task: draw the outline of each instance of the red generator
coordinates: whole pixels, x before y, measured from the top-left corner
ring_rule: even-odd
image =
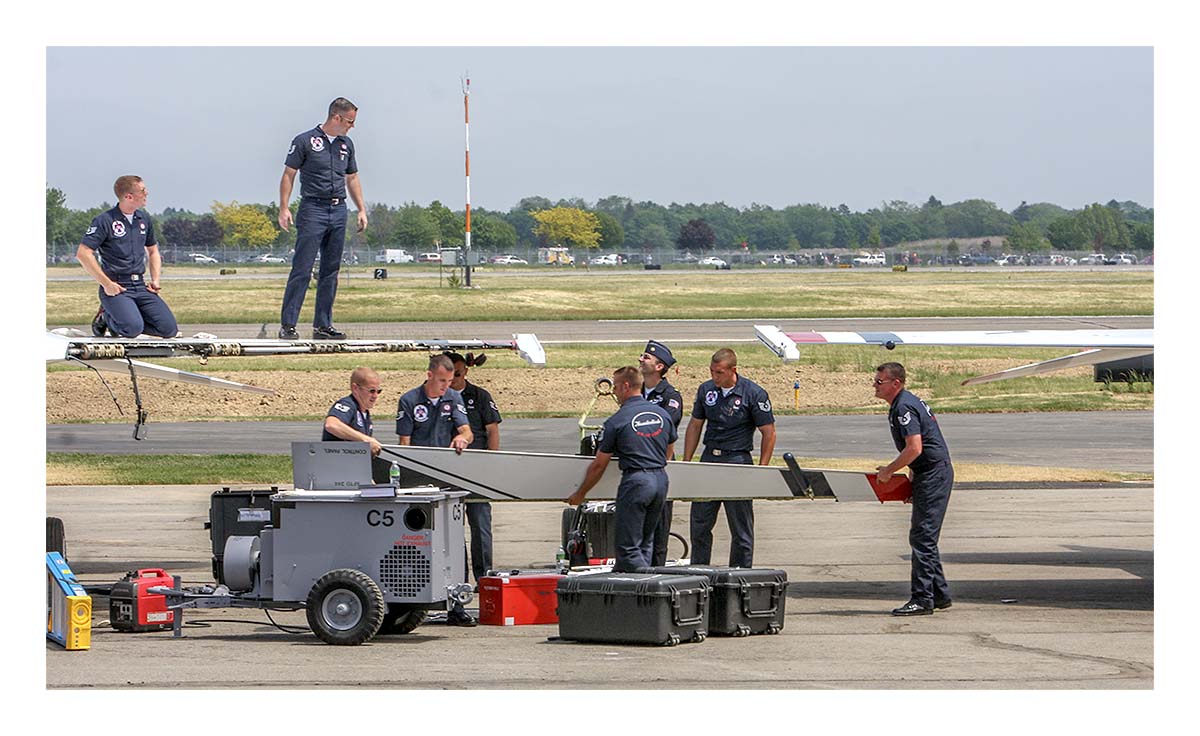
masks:
[[[162,569],[150,568],[127,573],[123,579],[113,585],[110,593],[109,612],[110,623],[115,630],[129,632],[142,632],[169,629],[173,627],[175,612],[167,609],[165,596],[146,593],[148,589],[155,586],[172,587],[173,579]]]
[[[507,626],[537,624],[551,624],[558,623],[556,585],[563,576],[556,574],[531,574],[527,575],[510,575],[486,576],[479,580],[479,623],[486,625]]]

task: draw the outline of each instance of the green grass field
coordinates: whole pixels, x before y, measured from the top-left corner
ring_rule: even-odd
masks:
[[[452,289],[430,278],[344,279],[339,286],[336,311],[338,322],[617,319],[645,318],[652,303],[652,317],[672,319],[940,316],[1140,315],[1153,314],[1153,271],[1005,271],[999,268],[978,271],[776,270],[749,268],[725,272],[707,271],[624,272],[559,276],[534,271],[502,277],[477,276],[477,289]],[[287,273],[281,272],[262,279],[215,278],[198,280],[171,280],[168,270],[163,293],[181,323],[276,323]],[[49,326],[87,324],[95,310],[96,286],[86,281],[47,282],[46,319]],[[310,319],[311,297],[300,323]]]
[[[797,318],[808,317],[1153,315],[1153,271],[980,271],[738,270],[727,272],[677,271],[554,276],[529,269],[528,274],[491,278],[484,272],[477,277],[478,290],[450,289],[429,278],[353,279],[340,285],[337,306],[338,322],[608,319],[645,318],[648,302],[661,318]],[[921,347],[901,346],[891,353],[874,346],[813,346],[802,349],[800,363],[785,365],[759,344],[737,344],[740,371],[770,388],[779,414],[846,414],[879,412],[865,378],[880,361],[899,360],[909,368],[909,386],[943,413],[1153,409],[1153,383],[1097,385],[1085,369],[970,387],[959,385],[967,377],[1065,354],[1062,350]],[[291,480],[288,458],[250,455],[149,457],[51,454],[46,458],[49,484],[282,483]],[[636,359],[630,346],[582,344],[550,346],[548,371],[533,373],[514,355],[493,351],[485,370],[490,385],[520,386],[546,375],[549,382],[536,392],[554,398],[533,408],[521,408],[519,391],[508,395],[507,417],[577,416],[589,397],[590,379]],[[264,279],[167,280],[164,293],[182,323],[275,323],[287,270],[279,266]],[[323,385],[340,385],[353,367],[367,361],[378,370],[411,376],[425,369],[424,354],[386,354],[370,356],[223,358],[203,365],[187,360],[160,361],[183,370],[237,375],[232,378],[255,384],[255,375],[285,374],[284,384],[307,378]],[[47,325],[86,325],[95,309],[95,286],[87,282],[47,282]],[[958,467],[960,481],[978,476],[1001,480],[1131,480],[1145,477],[1066,468],[1050,469],[1009,466]],[[706,377],[707,358],[721,345],[686,344],[673,351],[685,371],[672,381],[689,390]],[[268,408],[252,416],[259,419],[319,420],[327,406],[296,405],[283,414]],[[805,394],[835,397],[823,404],[792,407],[792,381],[802,379]],[[220,408],[205,402],[203,415],[180,418],[220,420]],[[813,466],[846,468],[845,461],[813,458]],[[109,401],[102,389],[87,385],[97,401]],[[71,366],[53,366],[51,372],[87,370]],[[96,421],[83,415],[61,421]],[[156,383],[154,393],[170,391]]]

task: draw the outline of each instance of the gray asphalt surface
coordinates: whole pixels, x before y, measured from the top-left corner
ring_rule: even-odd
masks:
[[[1058,317],[1014,317],[848,318],[784,319],[773,318],[706,320],[632,320],[493,322],[484,321],[450,322],[338,323],[351,339],[464,339],[509,340],[514,333],[535,333],[543,343],[640,342],[650,339],[678,342],[720,343],[725,342],[756,342],[754,324],[775,325],[786,331],[825,330],[854,331],[995,330],[1129,328],[1153,328],[1153,316],[1062,316]],[[204,332],[228,338],[276,337],[278,324],[231,324],[196,323],[179,325],[185,336]],[[73,325],[78,329],[90,331],[90,325]]]
[[[955,461],[1059,467],[1082,467],[1129,472],[1153,472],[1153,411],[1002,414],[943,414],[938,417]],[[321,435],[317,422],[196,422],[188,423],[151,423],[147,440],[133,441],[131,425],[72,424],[47,426],[47,450],[53,452],[82,452],[107,454],[244,453],[289,455],[292,441],[313,441]],[[799,457],[856,457],[890,459],[891,447],[885,416],[778,416],[776,454],[791,452]],[[503,449],[574,454],[578,449],[577,419],[505,419],[501,425]],[[393,427],[383,420],[376,426],[376,435],[386,442],[394,441]]]
[[[640,268],[615,268],[598,266],[569,268],[517,268],[484,266],[473,270],[473,283],[480,284],[494,278],[528,277],[549,278],[602,278],[612,275],[635,276],[654,278],[699,271],[711,272],[716,269],[695,266],[663,271],[653,271]],[[265,272],[255,266],[248,268],[241,264],[226,264],[203,266],[188,264],[164,264],[165,280],[285,280],[289,274],[286,269]],[[1078,266],[1067,269],[1053,266],[1017,266],[970,268],[952,266],[912,267],[913,272],[969,272],[992,271],[1009,273],[1026,271],[1071,272],[1086,272],[1153,271],[1153,265]],[[440,274],[436,268],[422,266],[408,267],[391,264],[376,264],[388,268],[388,279],[446,279],[453,269],[447,268]],[[800,279],[807,273],[824,272],[830,269],[772,267],[766,268],[756,265],[735,265],[731,270],[716,273],[717,278],[755,272],[792,272]],[[92,280],[77,267],[57,268],[47,274],[47,282],[87,281]],[[342,269],[339,279],[373,279],[375,265],[359,265]],[[219,275],[220,268],[240,269],[234,274]]]
[[[941,552],[954,599],[953,607],[924,617],[897,619],[887,612],[907,598],[909,570],[907,535],[909,507],[899,504],[788,501],[756,503],[756,566],[783,569],[789,575],[783,631],[777,636],[723,637],[671,648],[553,641],[556,624],[462,629],[427,622],[410,635],[378,637],[359,647],[329,647],[307,632],[304,612],[274,613],[275,621],[300,628],[296,634],[273,629],[262,611],[230,608],[187,612],[184,622],[212,621],[173,640],[170,632],[123,634],[106,626],[108,598],[95,597],[92,648],[72,653],[46,643],[46,688],[247,688],[557,689],[955,689],[1150,689],[1155,687],[1154,489],[1084,486],[1056,489],[955,489],[941,537]],[[47,512],[64,520],[70,566],[85,584],[114,582],[130,569],[162,567],[190,586],[211,582],[211,542],[203,527],[214,486],[47,487]],[[550,566],[558,543],[562,503],[493,503],[496,567]],[[525,728],[545,717],[545,709],[533,702],[527,710],[505,708],[476,716],[446,712],[449,719],[492,718]],[[595,711],[577,691],[555,729]],[[729,547],[725,523],[717,523],[713,560],[723,564]],[[673,527],[686,533],[688,504],[675,504]],[[733,692],[713,697],[713,708],[739,708]],[[777,723],[780,715],[759,698],[754,712]],[[429,709],[402,702],[396,718]],[[670,708],[677,698],[656,698],[655,709]],[[897,726],[906,719],[901,706],[892,716]],[[682,552],[673,540],[670,555]]]

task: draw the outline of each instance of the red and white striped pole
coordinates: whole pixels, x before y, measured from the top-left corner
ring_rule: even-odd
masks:
[[[465,170],[466,188],[465,192],[466,200],[465,219],[464,260],[465,286],[471,287],[471,267],[470,263],[471,241],[470,177],[469,132],[469,90],[470,82],[468,74],[463,81],[465,141]]]

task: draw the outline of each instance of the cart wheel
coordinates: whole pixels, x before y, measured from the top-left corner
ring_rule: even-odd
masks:
[[[734,636],[739,637],[745,637],[750,635],[751,631],[749,627],[745,625],[738,625]]]
[[[670,532],[668,537],[673,537],[679,540],[683,547],[683,552],[677,559],[683,559],[688,558],[690,550],[687,540],[681,535],[675,532]]]
[[[707,633],[704,631],[696,631],[693,635],[691,640],[696,643],[703,642],[707,637]]]
[[[663,646],[668,647],[674,647],[680,643],[680,637],[676,634],[670,634],[667,640],[663,642]]]
[[[413,609],[402,605],[388,604],[378,635],[401,635],[410,633],[425,621],[427,613],[425,609]]]
[[[65,530],[63,522],[60,518],[52,517],[46,517],[46,552],[59,552],[66,559],[65,550]]]
[[[311,629],[319,638],[329,644],[342,645],[357,645],[372,638],[380,629],[386,609],[382,593],[374,580],[361,571],[350,569],[338,569],[325,574],[315,583],[308,596],[306,604],[307,619]]]
[[[781,627],[775,624],[772,624],[767,628],[766,633],[770,635],[775,635],[780,633]]]
[[[562,510],[560,543],[564,550],[567,550],[570,537],[570,532],[574,529],[576,522],[576,516],[579,512],[576,507],[568,507]]]

